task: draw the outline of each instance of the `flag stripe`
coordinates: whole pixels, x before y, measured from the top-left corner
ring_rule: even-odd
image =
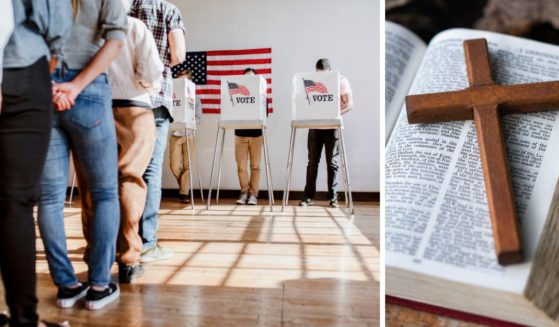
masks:
[[[255,59],[233,60],[220,60],[210,61],[206,64],[209,66],[222,66],[243,65],[262,65],[271,64],[272,61],[270,57],[265,59]]]
[[[244,69],[240,69],[238,70],[221,70],[223,71],[217,70],[208,70],[208,75],[219,76],[244,75]],[[266,74],[271,74],[271,69],[259,69],[261,70],[257,70],[257,73],[261,75]]]
[[[214,56],[233,55],[254,54],[271,54],[272,50],[271,48],[261,48],[257,49],[235,50],[229,50],[211,51],[207,51],[207,56]]]

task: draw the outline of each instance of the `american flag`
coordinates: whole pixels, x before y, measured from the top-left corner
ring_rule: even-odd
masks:
[[[201,99],[202,105],[203,113],[220,113],[221,76],[242,75],[246,68],[252,68],[256,70],[257,74],[261,75],[267,80],[268,112],[273,112],[272,103],[272,48],[261,48],[259,49],[231,50],[192,52],[187,52],[186,66],[192,71],[193,77],[193,81],[197,86],[197,96]]]
[[[328,91],[327,89],[322,83],[313,81],[311,80],[305,80],[304,78],[304,85],[308,93],[314,92],[323,93],[328,93]]]
[[[228,84],[229,93],[231,96],[234,95],[239,94],[245,96],[250,96],[250,92],[246,86],[240,85],[236,83],[227,82]]]

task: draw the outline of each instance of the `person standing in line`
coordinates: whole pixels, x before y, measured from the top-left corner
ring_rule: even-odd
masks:
[[[148,192],[144,211],[140,225],[140,233],[143,243],[143,250],[140,259],[143,264],[171,258],[175,253],[172,249],[158,245],[156,235],[158,228],[158,211],[160,207],[162,192],[161,187],[163,162],[165,150],[167,146],[169,126],[172,121],[172,97],[173,89],[171,67],[182,63],[186,58],[185,30],[180,12],[173,4],[162,0],[133,0],[130,15],[144,22],[153,35],[158,49],[160,58],[164,65],[161,91],[152,98],[153,112],[155,117],[157,137],[150,163],[143,177],[148,187]]]
[[[304,198],[300,201],[299,205],[304,207],[314,205],[314,199],[316,191],[316,182],[321,154],[323,147],[326,158],[328,182],[328,194],[329,206],[335,208],[339,207],[337,193],[337,178],[339,167],[339,144],[338,139],[339,137],[337,129],[310,129],[308,135],[308,163],[306,177],[306,184],[304,192]],[[343,115],[350,111],[353,106],[353,97],[350,85],[348,80],[345,76],[340,76],[340,114]],[[318,60],[316,64],[316,72],[328,72],[332,70],[328,59],[324,58]]]
[[[239,197],[236,203],[240,205],[257,205],[259,189],[261,155],[263,142],[262,129],[237,129],[235,132],[235,157],[237,165],[237,172],[241,190]],[[244,72],[245,75],[257,75],[256,69],[248,68]],[[250,163],[250,179],[247,170],[247,163]]]
[[[33,214],[33,206],[38,197],[38,187],[47,152],[52,121],[52,90],[50,70],[62,56],[62,48],[71,30],[72,20],[69,0],[33,1],[8,0],[0,2],[0,11],[2,15],[0,22],[0,59],[3,69],[0,73],[1,89],[0,124],[0,265],[5,291],[5,298],[11,315],[4,314],[0,315],[0,325],[21,326],[63,326],[55,323],[40,322],[37,313],[35,228]]]
[[[125,45],[122,52],[109,67],[108,76],[112,88],[113,106],[113,114],[115,123],[119,153],[118,167],[119,175],[119,193],[121,220],[117,245],[117,258],[119,269],[119,283],[130,283],[144,274],[144,270],[140,262],[140,257],[143,244],[139,232],[139,223],[144,210],[147,193],[147,185],[143,179],[143,175],[149,163],[156,140],[155,122],[150,94],[160,91],[163,68],[153,36],[142,21],[132,17],[128,17],[128,33]],[[130,0],[123,0],[123,5],[128,13],[131,5]]]
[[[190,152],[191,159],[196,150],[195,148],[194,135],[186,132],[184,126],[176,127],[171,126],[171,130],[169,138],[169,148],[170,168],[179,186],[179,199],[184,203],[190,203],[190,165],[187,150],[187,145]],[[200,124],[202,113],[202,106],[200,98],[196,96],[195,105],[195,116],[196,124]],[[175,74],[176,78],[185,78],[190,81],[192,81],[192,73],[188,70],[183,70]]]
[[[61,308],[69,308],[85,296],[85,307],[90,310],[97,310],[118,298],[120,293],[117,285],[111,282],[111,269],[115,260],[116,242],[120,219],[118,192],[118,169],[116,136],[111,101],[111,91],[105,71],[120,52],[126,37],[127,23],[126,14],[121,1],[103,0],[72,0],[73,18],[74,25],[68,42],[64,48],[65,64],[62,69],[57,69],[53,75],[55,111],[47,158],[42,177],[38,221],[52,278],[58,287],[56,304]],[[68,177],[69,155],[71,149],[74,159],[82,201],[82,227],[87,244],[84,258],[88,266],[88,282],[79,282],[68,255],[64,225],[64,204]]]

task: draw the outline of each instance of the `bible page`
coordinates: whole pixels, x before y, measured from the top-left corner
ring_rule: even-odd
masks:
[[[559,173],[559,117],[557,112],[509,115],[501,117],[510,172],[522,236],[522,243],[526,262],[504,267],[497,263],[475,128],[473,121],[460,121],[436,124],[408,125],[404,104],[386,150],[386,265],[409,270],[459,282],[522,294],[528,277],[530,266],[550,205]],[[430,42],[409,94],[420,94],[464,89],[468,86],[463,46],[465,39],[487,38],[493,75],[498,84],[518,84],[559,79],[559,47],[495,33],[461,29],[454,29],[440,33]]]
[[[386,112],[385,119],[386,123],[385,128],[386,132],[385,136],[387,141],[397,120],[399,113],[424,54],[426,49],[426,44],[416,35],[409,30],[402,26],[392,22],[386,21],[385,38],[385,102]]]

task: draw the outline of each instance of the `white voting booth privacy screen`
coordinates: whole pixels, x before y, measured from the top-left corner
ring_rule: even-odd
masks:
[[[196,85],[192,82],[184,78],[173,79],[174,94],[173,92],[173,117],[174,121],[173,126],[192,130],[196,130],[195,104],[196,102]]]
[[[262,76],[256,75],[241,75],[237,76],[230,76],[222,77],[221,84],[221,113],[220,120],[225,121],[261,121],[265,123],[267,106],[267,88],[266,81]]]
[[[294,75],[293,82],[293,95],[292,120],[331,120],[340,118],[340,80],[339,73],[335,72],[312,72],[308,73],[299,73]]]

